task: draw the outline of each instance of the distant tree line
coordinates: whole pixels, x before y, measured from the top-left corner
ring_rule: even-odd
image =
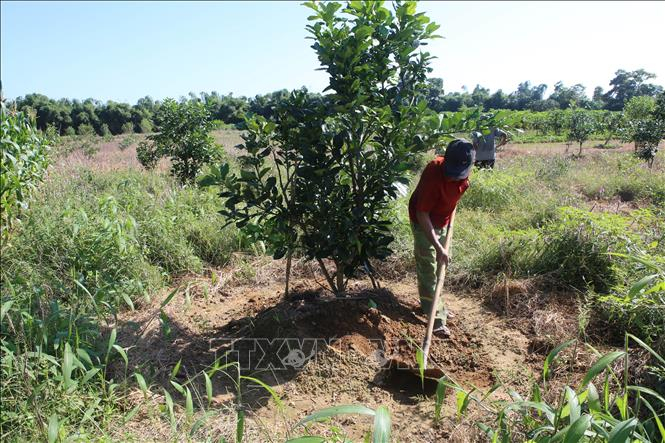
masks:
[[[656,77],[653,74],[640,69],[635,71],[618,70],[610,83],[610,89],[605,92],[602,87],[596,87],[591,98],[586,93],[585,87],[580,84],[566,86],[561,82],[555,83],[553,91],[548,98],[543,98],[548,87],[546,84],[533,85],[528,81],[522,82],[514,92],[507,94],[500,89],[490,95],[490,90],[478,85],[470,92],[466,91],[449,93],[444,92],[442,79],[436,78],[428,79],[428,100],[431,108],[438,112],[449,111],[457,111],[466,107],[477,107],[481,106],[486,109],[505,109],[516,110],[545,111],[559,109],[567,109],[572,107],[588,109],[618,111],[622,110],[631,98],[637,96],[648,96],[655,97],[663,91],[663,87],[647,81]]]
[[[634,96],[649,96],[654,97],[663,92],[663,87],[647,82],[656,76],[641,69],[634,71],[617,70],[610,84],[610,88],[607,92],[600,87],[596,87],[591,97],[587,96],[585,88],[582,84],[567,86],[561,82],[555,83],[553,91],[548,98],[543,98],[548,87],[544,84],[533,85],[528,81],[521,83],[515,91],[507,94],[501,90],[491,93],[489,89],[478,85],[471,91],[445,93],[442,78],[428,79],[425,91],[430,108],[438,112],[453,111],[473,107],[482,107],[486,109],[500,109],[542,111],[575,108],[618,111],[623,109],[626,103]],[[42,130],[52,127],[62,135],[89,134],[94,132],[101,135],[128,133],[148,133],[153,131],[157,112],[162,103],[147,96],[139,99],[135,105],[110,101],[105,103],[91,98],[85,100],[53,99],[41,94],[29,94],[15,100],[14,104],[18,110],[32,113],[36,116],[37,127]],[[191,93],[185,97],[181,97],[181,101],[203,102],[214,120],[220,124],[233,125],[242,130],[246,116],[257,115],[270,119],[277,104],[283,102],[290,94],[284,89],[251,98],[220,94],[216,92],[195,94]],[[320,99],[325,99],[319,94],[308,93]]]

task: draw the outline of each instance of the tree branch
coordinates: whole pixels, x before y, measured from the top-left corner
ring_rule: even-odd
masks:
[[[325,266],[323,262],[320,258],[316,259],[327,281],[334,293],[338,293],[338,290],[334,282]]]

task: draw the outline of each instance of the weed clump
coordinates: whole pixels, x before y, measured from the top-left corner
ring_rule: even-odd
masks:
[[[112,172],[82,170],[73,175],[58,173],[52,174],[23,216],[3,250],[0,265],[2,311],[0,336],[2,356],[2,416],[0,423],[3,436],[10,430],[19,440],[41,438],[49,424],[60,426],[64,416],[69,424],[81,423],[80,435],[85,435],[87,419],[101,424],[112,420],[122,400],[119,387],[125,380],[109,380],[106,374],[109,363],[115,360],[126,361],[126,350],[115,344],[115,333],[104,326],[122,309],[132,309],[150,293],[161,287],[171,278],[187,272],[201,272],[204,266],[225,264],[233,252],[245,244],[236,229],[221,229],[224,222],[217,212],[215,194],[190,187],[180,187],[173,179],[161,175],[136,171]]]

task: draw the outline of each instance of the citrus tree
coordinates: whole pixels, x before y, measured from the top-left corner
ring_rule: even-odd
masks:
[[[635,146],[635,155],[644,160],[651,166],[658,151],[658,146],[660,142],[665,136],[665,120],[664,116],[665,100],[665,93],[661,93],[657,100],[647,96],[640,96],[631,98],[627,104],[624,111],[626,122],[623,128],[622,137],[624,141],[633,142]]]
[[[160,107],[155,117],[157,128],[157,132],[148,136],[146,140],[137,146],[137,156],[140,163],[147,169],[153,169],[162,157],[168,157],[171,162],[171,173],[183,183],[188,183],[193,181],[199,173],[204,164],[218,160],[221,155],[221,150],[215,143],[213,138],[210,134],[213,125],[210,113],[203,103],[195,101],[188,101],[180,103],[168,98]]]
[[[624,122],[624,118],[622,113],[613,111],[604,111],[599,118],[598,124],[599,130],[603,132],[605,139],[602,146],[608,146],[609,142],[618,135]]]
[[[573,111],[567,123],[567,139],[572,142],[573,141],[579,143],[579,154],[581,157],[583,144],[595,130],[595,120],[589,113],[589,112],[579,109]]]
[[[307,2],[306,6],[314,11],[307,28],[322,67],[330,77],[325,97],[315,97],[303,90],[293,92],[277,106],[270,121],[259,115],[247,121],[247,131],[243,138],[240,174],[231,173],[227,164],[214,169],[201,183],[222,185],[221,196],[227,200],[222,213],[255,238],[266,241],[277,259],[298,249],[306,258],[317,261],[332,291],[343,293],[349,278],[360,270],[373,277],[372,259],[385,259],[391,252],[391,222],[388,205],[398,194],[399,185],[408,183],[408,166],[415,156],[456,133],[474,131],[482,117],[480,111],[467,111],[451,115],[437,114],[428,108],[425,95],[431,55],[422,49],[440,27],[422,13],[416,13],[416,2],[396,2],[390,10],[380,2],[349,2],[345,8],[337,2],[319,3]],[[496,126],[497,115],[482,119],[481,128]]]
[[[570,117],[566,111],[560,110],[554,110],[550,111],[547,117],[547,128],[551,131],[556,135],[560,135],[563,130],[569,125],[569,121]]]

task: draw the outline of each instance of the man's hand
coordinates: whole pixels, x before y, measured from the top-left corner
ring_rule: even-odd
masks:
[[[439,266],[443,265],[447,266],[449,262],[449,256],[448,252],[442,245],[438,244],[435,249],[436,249],[436,259]]]

